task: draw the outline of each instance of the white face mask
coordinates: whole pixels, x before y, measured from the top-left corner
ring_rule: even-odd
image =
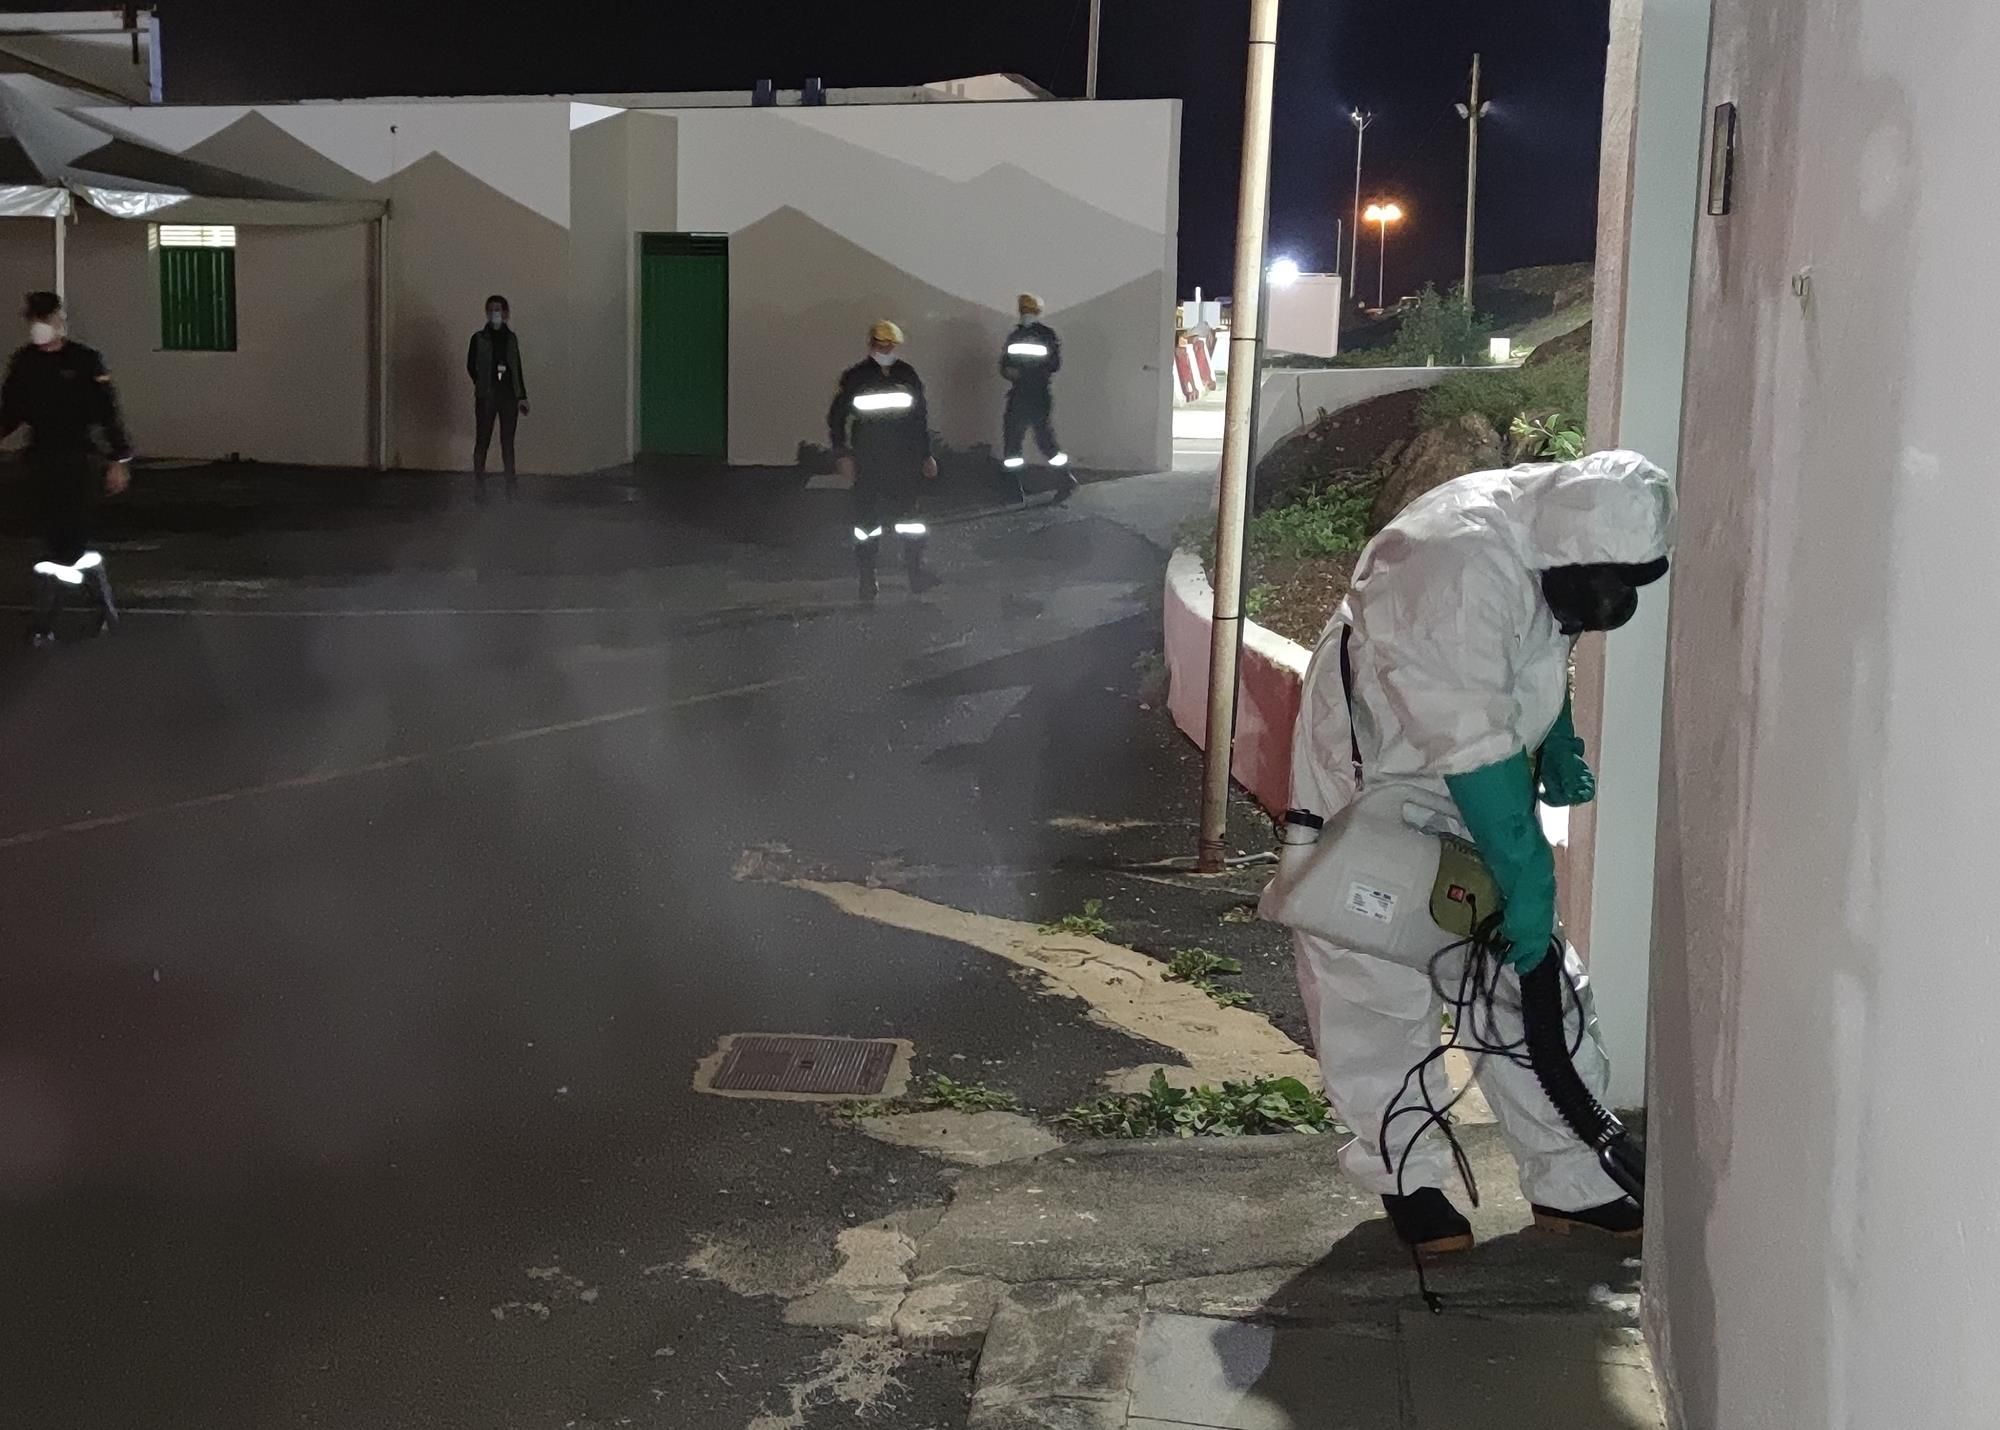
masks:
[[[56,327],[47,321],[36,321],[29,326],[29,341],[36,346],[45,347],[53,343],[58,335]]]
[[[879,367],[886,369],[893,365],[897,360],[894,352],[879,352],[871,351],[870,355]]]
[[[505,324],[506,318],[503,312],[495,310],[488,313],[488,322],[490,327],[497,329]]]

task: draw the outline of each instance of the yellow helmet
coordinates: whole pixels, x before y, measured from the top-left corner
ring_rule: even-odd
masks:
[[[893,321],[884,319],[877,321],[871,326],[869,336],[871,342],[890,344],[900,346],[905,342],[903,330]]]
[[[1018,299],[1017,310],[1022,316],[1032,315],[1039,316],[1044,312],[1044,305],[1039,297],[1030,293],[1022,293]]]

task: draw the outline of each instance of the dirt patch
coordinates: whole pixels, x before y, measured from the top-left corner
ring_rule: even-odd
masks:
[[[1317,641],[1331,615],[1348,591],[1358,553],[1347,553],[1334,556],[1306,558],[1301,560],[1265,559],[1252,555],[1249,560],[1249,590],[1254,593],[1252,618],[1262,626],[1311,649]]]
[[[1320,485],[1340,474],[1370,470],[1393,455],[1391,450],[1411,440],[1417,429],[1417,414],[1425,393],[1410,390],[1379,397],[1313,420],[1267,455],[1257,469],[1253,508],[1260,512],[1280,503],[1297,489]]]

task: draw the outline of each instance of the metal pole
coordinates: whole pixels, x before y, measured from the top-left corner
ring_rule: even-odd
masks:
[[[1252,0],[1246,90],[1228,391],[1219,482],[1213,612],[1198,854],[1199,867],[1210,872],[1224,867],[1227,855],[1227,826],[1241,633],[1244,544],[1254,452],[1251,448],[1264,325],[1263,297],[1270,184],[1270,150],[1279,0]]]
[[[1351,119],[1357,131],[1353,218],[1349,267],[1350,273],[1358,274],[1358,246],[1362,223],[1362,206],[1361,201],[1364,145],[1366,128],[1373,122],[1373,115],[1354,110]]]
[[[54,291],[68,301],[66,290],[66,233],[67,213],[60,211],[54,217],[53,257]],[[66,200],[62,208],[68,209]]]
[[[375,470],[387,470],[390,460],[389,368],[391,347],[389,331],[390,311],[390,278],[388,254],[388,214],[386,208],[375,224],[376,322],[375,343],[375,409],[376,423],[374,463]]]
[[[1089,11],[1086,92],[1086,99],[1095,100],[1098,96],[1098,87],[1102,0],[1091,0]]]
[[[1336,242],[1334,258],[1334,272],[1339,276],[1342,252],[1345,248],[1345,227],[1344,220],[1336,217]]]
[[[1475,273],[1475,233],[1479,146],[1479,129],[1481,117],[1481,73],[1482,57],[1476,53],[1472,62],[1470,102],[1467,108],[1468,130],[1468,167],[1465,232],[1463,293],[1468,306],[1472,302]]]
[[[1378,312],[1386,307],[1385,289],[1386,267],[1386,237],[1388,220],[1386,216],[1377,222],[1380,232],[1380,247],[1378,259]]]

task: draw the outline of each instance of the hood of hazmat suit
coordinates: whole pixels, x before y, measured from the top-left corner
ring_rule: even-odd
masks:
[[[1352,589],[1321,638],[1306,677],[1293,751],[1291,803],[1329,818],[1356,795],[1349,717],[1339,661],[1343,629],[1352,628],[1353,736],[1369,787],[1388,780],[1428,791],[1450,804],[1443,778],[1484,768],[1541,745],[1564,706],[1572,645],[1542,595],[1540,573],[1554,567],[1593,563],[1640,564],[1666,558],[1674,541],[1676,505],[1670,478],[1640,454],[1613,450],[1568,462],[1477,473],[1446,483],[1415,501],[1368,544],[1357,563]]]

